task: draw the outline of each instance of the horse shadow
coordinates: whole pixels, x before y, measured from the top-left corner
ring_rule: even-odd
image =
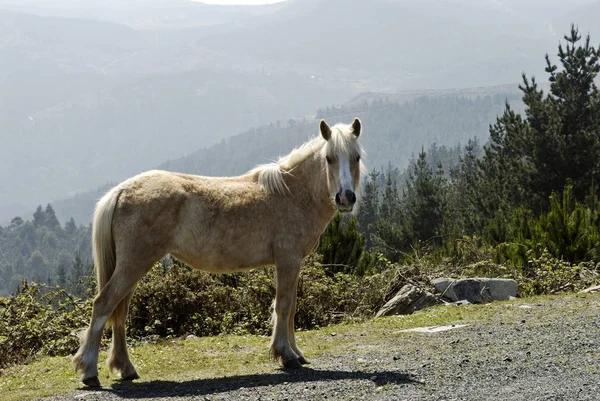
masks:
[[[163,398],[201,396],[238,390],[242,388],[255,388],[288,383],[306,383],[326,381],[357,380],[367,380],[378,386],[389,384],[420,384],[421,382],[409,374],[395,371],[377,371],[365,372],[359,371],[317,370],[306,367],[298,371],[290,371],[283,369],[275,373],[243,375],[208,379],[198,379],[186,381],[171,381],[159,380],[141,383],[129,382],[120,382],[102,390],[116,394],[120,398],[132,399],[145,398],[150,396]]]

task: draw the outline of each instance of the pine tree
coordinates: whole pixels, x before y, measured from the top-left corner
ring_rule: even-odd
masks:
[[[55,230],[60,228],[60,224],[57,218],[54,210],[51,204],[47,204],[44,214],[44,226],[45,226],[54,231]]]
[[[446,211],[446,181],[444,177],[444,173],[441,165],[438,166],[438,170],[435,176],[427,161],[426,154],[423,149],[420,153],[412,174],[409,179],[405,193],[404,200],[405,215],[412,232],[413,237],[411,241],[414,244],[420,241],[432,244],[440,244],[442,239],[444,219]]]
[[[326,271],[331,274],[338,272],[350,273],[354,273],[360,259],[364,251],[365,239],[364,235],[357,230],[357,221],[355,217],[351,217],[346,221],[340,213],[337,212],[321,236],[317,252],[323,256],[323,265],[326,266]]]
[[[600,94],[593,81],[600,71],[599,50],[591,46],[589,35],[583,45],[577,29],[572,25],[570,34],[564,37],[567,43],[565,48],[559,44],[558,55],[562,69],[552,63],[546,54],[546,71],[549,75],[550,93],[546,95],[538,86],[536,80],[523,75],[523,84],[519,86],[523,93],[526,119],[517,114],[507,105],[505,112],[490,129],[491,141],[480,164],[486,185],[483,189],[487,199],[481,204],[485,217],[496,219],[499,227],[503,224],[498,216],[509,216],[513,208],[524,205],[538,213],[548,208],[550,194],[555,191],[561,191],[570,178],[574,182],[573,191],[576,200],[583,201],[591,186],[600,181]]]
[[[68,235],[70,235],[74,234],[77,229],[77,227],[75,221],[73,217],[71,217],[65,224],[65,230]]]
[[[84,290],[82,286],[82,282],[84,278],[85,274],[85,267],[79,252],[76,252],[74,259],[73,258],[71,273],[69,279],[69,291],[76,295],[80,296],[84,296]]]
[[[476,139],[469,141],[465,148],[465,153],[460,159],[460,167],[452,171],[451,175],[452,181],[451,192],[453,216],[454,223],[458,231],[463,234],[472,235],[477,234],[481,235],[479,228],[481,225],[481,219],[479,212],[482,208],[482,200],[484,195],[480,189],[482,185],[477,162],[477,155],[481,150]]]
[[[385,176],[386,180],[386,184],[382,194],[382,198],[379,207],[379,218],[395,222],[399,217],[400,200],[397,188],[396,183],[393,179],[393,168],[390,162]]]
[[[67,285],[67,276],[65,267],[63,264],[59,264],[58,268],[57,269],[57,283],[61,288],[65,289]]]
[[[366,246],[368,250],[372,247],[372,241],[371,237],[377,218],[377,213],[379,206],[379,171],[373,170],[369,175],[364,185],[362,193],[359,199],[359,203],[357,219],[360,230],[365,234],[366,240]]]
[[[37,209],[36,210],[33,215],[33,223],[36,228],[40,227],[44,225],[45,217],[45,215],[41,205],[38,205]]]
[[[389,164],[385,177],[385,186],[382,192],[381,200],[378,206],[376,221],[373,231],[372,236],[373,247],[379,252],[383,253],[387,258],[393,261],[397,261],[401,258],[409,243],[407,232],[410,229],[405,226],[406,219],[403,218],[402,203],[393,176],[398,176],[397,171]]]

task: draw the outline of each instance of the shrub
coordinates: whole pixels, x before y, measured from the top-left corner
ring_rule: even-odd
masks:
[[[67,355],[75,352],[79,344],[78,337],[76,331],[87,324],[91,315],[91,302],[83,302],[59,288],[51,288],[34,283],[29,283],[25,281],[15,294],[4,298],[0,297],[0,368],[16,363],[20,363],[37,354],[53,355]]]
[[[213,335],[221,333],[239,333],[268,334],[270,330],[271,305],[275,295],[275,276],[272,268],[259,269],[244,273],[217,275],[196,271],[176,261],[173,265],[157,264],[153,269],[140,283],[131,304],[128,333],[135,337],[193,334],[199,336]],[[383,303],[393,275],[390,271],[363,277],[341,273],[332,274],[323,267],[316,255],[306,259],[299,277],[296,328],[309,329],[330,324],[346,317],[367,316]]]
[[[270,313],[269,308],[274,296],[274,278],[272,272],[262,269],[242,274],[214,275],[194,270],[177,261],[168,267],[159,263],[142,280],[138,286],[131,304],[128,328],[130,335],[137,337],[152,335],[164,336],[190,334],[202,336],[236,332],[263,333],[268,331]]]
[[[577,291],[593,284],[598,280],[599,272],[599,266],[592,262],[582,262],[578,264],[574,264],[560,259],[554,258],[546,248],[540,256],[536,258],[531,251],[529,253],[530,259],[527,266],[518,277],[521,293],[526,296],[531,295],[553,294],[554,293],[570,291]]]

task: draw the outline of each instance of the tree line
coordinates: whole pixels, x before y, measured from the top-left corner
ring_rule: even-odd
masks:
[[[410,263],[427,254],[439,262],[448,261],[460,264],[467,252],[474,258],[488,258],[497,263],[527,269],[532,259],[544,255],[573,263],[597,260],[600,254],[600,94],[595,83],[600,71],[600,47],[592,47],[589,36],[584,40],[574,25],[558,48],[558,65],[546,56],[546,70],[550,89],[546,94],[535,79],[523,74],[521,88],[525,110],[523,115],[516,113],[508,102],[504,111],[490,127],[490,140],[483,148],[476,140],[469,141],[462,151],[452,152],[434,147],[420,153],[402,173],[390,166],[385,170],[373,170],[366,179],[356,218],[344,227],[351,232],[355,228],[365,236],[357,241],[363,241],[370,253],[382,255],[390,261]],[[348,248],[352,246],[352,236],[348,234],[348,244],[337,247]]]
[[[91,226],[77,226],[73,218],[69,219],[63,227],[58,220],[51,204],[49,204],[44,208],[40,205],[33,214],[32,219],[25,221],[20,217],[14,217],[8,226],[0,228],[0,295],[11,293],[26,280],[53,285],[58,285],[76,295],[82,296],[87,293],[84,281],[89,275],[92,269],[91,262]]]

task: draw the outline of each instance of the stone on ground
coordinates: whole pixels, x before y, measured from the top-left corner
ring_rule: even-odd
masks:
[[[407,284],[389,301],[377,312],[376,317],[387,316],[399,314],[411,314],[416,311],[427,307],[439,304],[440,302],[439,298],[434,295],[419,288],[411,284]]]
[[[433,285],[435,286],[436,292],[441,293],[442,297],[453,302],[466,300],[472,303],[483,303],[495,301],[508,300],[512,297],[516,297],[518,286],[516,281],[511,279],[489,278],[449,279],[451,278],[439,278],[432,281]]]

